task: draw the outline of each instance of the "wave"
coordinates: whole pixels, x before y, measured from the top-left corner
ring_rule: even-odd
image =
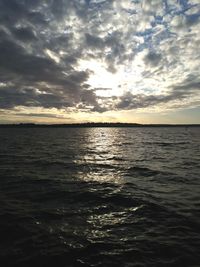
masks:
[[[152,142],[146,141],[142,143],[145,145],[152,145],[167,146],[171,146],[182,145],[186,145],[192,143],[188,141],[183,142],[179,141],[180,142],[174,141],[176,142]]]
[[[128,174],[133,174],[139,176],[145,176],[143,177],[150,176],[154,176],[160,174],[164,173],[163,172],[158,170],[153,170],[147,167],[133,166],[134,167],[129,167],[127,171]]]

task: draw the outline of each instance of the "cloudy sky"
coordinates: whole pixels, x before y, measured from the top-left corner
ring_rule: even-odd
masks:
[[[98,121],[111,121],[151,123],[200,123],[200,0],[55,0],[0,0],[0,123],[19,122],[43,122],[52,123]]]

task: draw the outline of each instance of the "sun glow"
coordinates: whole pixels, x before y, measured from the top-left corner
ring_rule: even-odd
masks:
[[[125,89],[122,85],[122,83],[124,79],[124,75],[123,70],[119,68],[116,73],[109,72],[106,68],[105,64],[99,61],[93,60],[80,60],[79,65],[79,70],[89,70],[91,73],[89,78],[87,82],[92,88],[95,88],[97,97],[98,96],[108,97],[115,96],[119,96],[123,94]]]
[[[146,68],[145,63],[144,65],[143,60],[144,54],[142,53],[132,61],[122,65],[118,65],[116,72],[112,72],[108,70],[106,63],[102,61],[93,59],[91,60],[80,60],[78,70],[85,71],[87,70],[90,71],[90,76],[87,82],[91,87],[95,89],[96,95],[100,97],[105,97],[120,96],[129,91],[133,93],[133,94],[137,94],[141,93],[150,94],[157,88],[157,94],[162,90],[162,86],[160,84],[160,79],[156,80],[149,77],[144,80],[142,76]]]

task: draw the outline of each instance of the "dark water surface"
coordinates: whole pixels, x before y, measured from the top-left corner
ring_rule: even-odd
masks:
[[[104,267],[111,266],[200,266],[200,127],[190,127],[166,128],[11,128],[0,129],[0,266],[34,267],[59,266],[100,266]]]

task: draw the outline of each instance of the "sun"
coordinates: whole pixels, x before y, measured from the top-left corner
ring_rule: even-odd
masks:
[[[105,97],[118,96],[122,95],[124,92],[124,88],[122,85],[124,78],[124,76],[121,69],[117,70],[117,72],[113,73],[109,71],[108,70],[105,63],[95,60],[80,60],[79,63],[79,70],[84,71],[89,70],[91,73],[89,78],[87,82],[92,88],[94,88],[96,95],[99,96]]]

